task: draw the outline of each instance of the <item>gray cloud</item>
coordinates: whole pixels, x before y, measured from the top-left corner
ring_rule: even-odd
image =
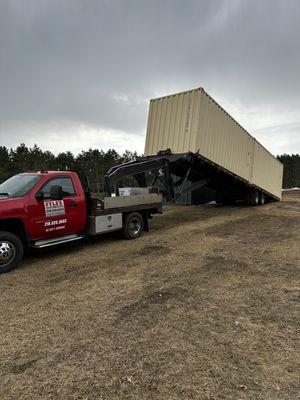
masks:
[[[0,4],[0,134],[1,144],[13,146],[22,141],[31,144],[36,142],[41,146],[57,151],[57,137],[60,141],[60,150],[69,149],[77,151],[90,145],[108,147],[111,139],[112,147],[137,149],[141,152],[147,117],[147,101],[155,96],[202,86],[240,122],[265,145],[274,152],[300,152],[300,81],[299,77],[300,63],[299,39],[300,35],[300,3],[296,0],[264,0],[259,2],[232,0],[217,1],[183,0],[80,0],[2,0]]]

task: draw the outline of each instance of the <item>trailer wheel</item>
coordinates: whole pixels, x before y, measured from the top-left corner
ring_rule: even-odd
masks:
[[[132,212],[134,213],[127,214],[124,219],[124,223],[123,227],[122,232],[123,237],[127,239],[133,239],[138,238],[142,234],[144,227],[143,219],[140,213],[136,212]]]
[[[2,273],[10,271],[17,267],[21,262],[23,258],[24,250],[23,244],[21,240],[14,234],[3,230],[0,234],[0,273]]]
[[[264,205],[265,203],[265,195],[262,191],[260,194],[259,201],[259,203],[260,205]]]
[[[251,204],[254,206],[256,206],[260,204],[260,195],[258,191],[253,191],[251,195]]]

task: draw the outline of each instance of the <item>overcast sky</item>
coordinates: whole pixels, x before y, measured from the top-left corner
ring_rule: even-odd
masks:
[[[77,153],[90,147],[122,151],[126,149],[143,152],[149,99],[154,97],[201,86],[239,122],[274,154],[300,152],[300,0],[80,0],[0,0],[0,145],[15,147],[21,142],[57,152],[70,150]]]

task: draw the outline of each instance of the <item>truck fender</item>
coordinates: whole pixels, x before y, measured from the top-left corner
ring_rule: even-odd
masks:
[[[22,220],[17,218],[10,218],[8,219],[0,219],[0,231],[3,231],[10,232],[17,236],[22,242],[24,248],[24,252],[28,250],[30,245],[29,236],[25,228]]]

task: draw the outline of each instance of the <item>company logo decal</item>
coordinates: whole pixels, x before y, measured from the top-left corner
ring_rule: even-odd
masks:
[[[50,200],[48,201],[44,201],[44,203],[45,213],[46,217],[50,217],[62,215],[65,215],[65,210],[64,201],[62,200]]]

